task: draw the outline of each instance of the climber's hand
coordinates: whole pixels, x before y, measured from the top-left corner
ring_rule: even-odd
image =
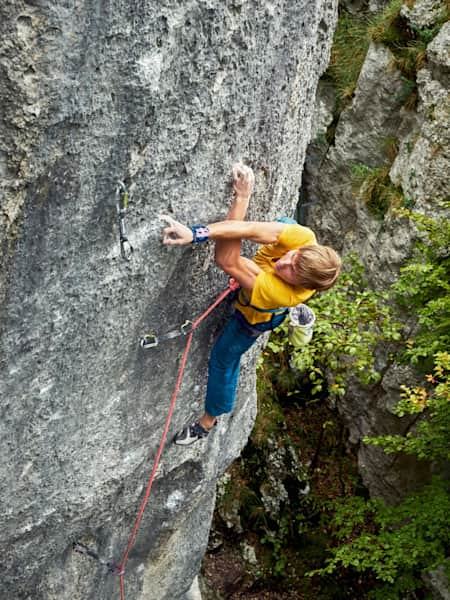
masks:
[[[179,245],[190,244],[193,240],[193,233],[190,228],[176,221],[170,215],[160,215],[160,219],[169,224],[169,226],[163,229],[163,244],[168,245]]]
[[[253,170],[242,163],[235,163],[232,168],[233,178],[233,193],[235,199],[244,199],[248,201],[252,193],[255,181]]]

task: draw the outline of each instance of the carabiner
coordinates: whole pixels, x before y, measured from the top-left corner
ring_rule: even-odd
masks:
[[[150,348],[152,348],[158,346],[159,342],[159,340],[157,336],[153,334],[146,334],[140,338],[140,346],[145,349]]]
[[[126,237],[120,239],[120,247],[121,255],[124,260],[129,261],[134,250],[130,243]]]
[[[120,180],[118,180],[116,189],[116,193],[118,206],[118,210],[126,210],[128,207],[128,203],[129,197],[127,189],[124,182]]]
[[[121,255],[124,260],[129,261],[133,252],[133,248],[130,243],[126,235],[125,224],[125,217],[128,206],[129,196],[125,183],[119,180],[117,183],[116,191],[117,209],[119,220],[120,249]]]
[[[181,332],[184,335],[188,335],[186,334],[190,333],[190,328],[188,331],[187,328],[193,324],[192,321],[186,320],[184,324],[182,324],[180,328]]]

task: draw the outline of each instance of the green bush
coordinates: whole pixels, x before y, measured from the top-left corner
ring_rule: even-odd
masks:
[[[450,219],[444,215],[434,219],[419,214],[402,211],[417,224],[423,235],[417,246],[413,260],[401,270],[399,279],[393,288],[398,301],[408,308],[411,317],[417,319],[418,329],[415,339],[405,340],[407,358],[415,364],[423,366],[434,360],[433,373],[426,375],[423,385],[402,388],[402,398],[395,411],[399,417],[406,414],[417,415],[419,421],[404,435],[388,435],[364,439],[365,443],[382,447],[386,453],[402,452],[433,463],[436,470],[441,462],[450,460],[450,355],[447,350],[449,346],[450,284]],[[450,551],[450,529],[448,522],[450,499],[448,482],[436,477],[432,483],[409,495],[397,507],[390,507],[379,501],[356,498],[339,500],[331,507],[334,512],[330,528],[336,544],[326,565],[310,574],[328,575],[342,568],[374,575],[380,584],[369,596],[378,599],[402,599],[409,592],[423,585],[421,574],[445,563]],[[449,209],[449,203],[443,203],[443,209]]]
[[[405,358],[423,370],[431,370],[436,352],[446,351],[450,346],[450,219],[446,211],[450,211],[450,201],[441,202],[442,217],[433,218],[406,210],[400,210],[397,214],[411,219],[417,226],[422,236],[416,244],[414,255],[411,261],[401,269],[399,277],[393,288],[396,299],[401,308],[414,316],[416,321],[412,339],[406,341]]]
[[[329,66],[327,71],[325,77],[332,80],[337,90],[337,98],[338,110],[342,108],[346,101],[353,95],[360,72],[365,59],[369,43],[367,35],[367,19],[354,16],[344,10],[342,10],[338,20],[337,27],[334,35]]]
[[[351,499],[339,500],[331,505],[334,515],[330,529],[331,534],[339,545],[331,550],[331,557],[327,560],[324,568],[310,572],[309,575],[328,575],[341,568],[350,569],[359,573],[373,574],[380,584],[368,597],[383,600],[404,599],[406,593],[423,586],[420,576],[423,572],[444,564],[448,555],[450,540],[450,528],[446,525],[450,511],[450,497],[447,484],[436,478],[431,484],[426,486],[416,493],[411,495],[399,506],[389,507],[377,500],[367,500],[357,497]]]
[[[368,437],[364,439],[365,443],[381,446],[386,453],[402,452],[432,461],[450,461],[450,354],[446,352],[437,352],[435,358],[434,372],[426,377],[426,386],[407,387],[403,386],[402,398],[396,409],[396,415],[401,416],[408,414],[419,414],[425,416],[423,420],[419,421],[415,428],[403,436],[399,435],[387,435],[374,438]]]
[[[366,385],[375,383],[381,378],[375,367],[375,349],[377,344],[400,340],[400,325],[394,318],[388,302],[389,295],[369,290],[363,274],[363,266],[354,255],[348,255],[344,260],[345,269],[337,284],[325,293],[313,297],[307,304],[316,311],[317,319],[312,340],[309,344],[299,349],[287,346],[286,335],[287,325],[283,325],[268,343],[268,348],[276,357],[272,363],[274,368],[266,376],[273,378],[275,382],[281,383],[283,388],[292,390],[292,386],[298,385],[292,367],[306,378],[310,385],[308,391],[312,396],[327,394],[333,396],[341,396],[345,394],[348,377],[354,377]]]
[[[369,212],[378,219],[383,220],[387,212],[394,207],[400,207],[404,201],[404,196],[401,188],[393,184],[389,175],[390,169],[390,165],[386,165],[382,167],[371,168],[366,165],[358,163],[350,166],[355,186],[357,190],[357,194],[365,204]]]
[[[328,506],[333,516],[327,525],[336,545],[329,550],[331,555],[326,561],[326,566],[308,574],[326,576],[342,568],[373,575],[380,584],[368,596],[378,600],[405,598],[405,594],[423,586],[422,574],[447,563],[450,550],[450,528],[447,523],[450,512],[449,482],[435,476],[432,483],[407,496],[398,506],[389,506],[378,500],[368,500],[358,497],[339,499]],[[424,387],[404,388],[402,400],[397,409],[398,416],[418,413],[426,417],[411,431],[404,436],[384,436],[364,439],[365,443],[381,446],[387,453],[402,452],[435,462],[450,459],[450,353],[437,353],[434,373],[426,378],[432,389],[427,391]]]

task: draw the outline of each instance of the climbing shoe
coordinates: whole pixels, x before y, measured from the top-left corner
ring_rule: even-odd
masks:
[[[192,444],[198,440],[207,437],[209,433],[197,420],[196,422],[187,425],[179,432],[175,436],[173,440],[175,444],[180,445],[188,445]]]

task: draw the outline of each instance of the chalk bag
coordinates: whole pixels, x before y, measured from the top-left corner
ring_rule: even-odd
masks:
[[[290,342],[294,347],[299,348],[309,343],[312,337],[314,325],[316,318],[314,311],[305,304],[300,304],[289,309],[290,322],[288,326],[288,337]]]

